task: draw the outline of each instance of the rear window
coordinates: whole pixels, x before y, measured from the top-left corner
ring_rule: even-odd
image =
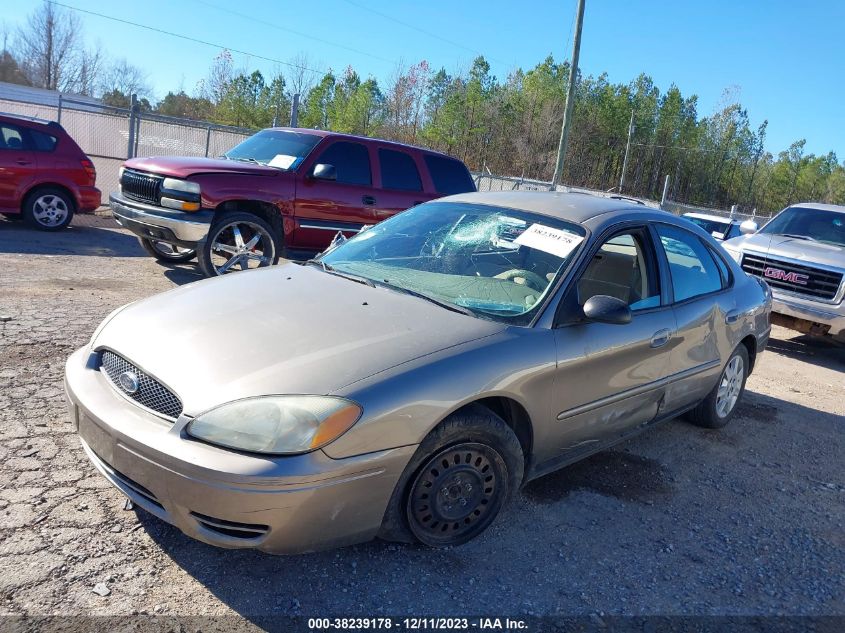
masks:
[[[445,157],[433,155],[426,155],[425,160],[437,192],[446,195],[475,191],[475,187],[469,172],[464,164],[457,160]]]
[[[383,188],[408,191],[422,191],[422,186],[420,176],[415,162],[411,156],[404,152],[384,149],[378,150]]]
[[[57,137],[38,131],[30,129],[29,132],[35,151],[51,152],[55,149],[57,142]]]
[[[2,123],[0,126],[0,149],[20,150],[24,149],[24,144],[21,130],[17,126],[13,126],[9,124]]]

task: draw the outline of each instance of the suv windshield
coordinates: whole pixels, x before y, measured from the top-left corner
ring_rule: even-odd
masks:
[[[789,207],[783,211],[761,229],[760,233],[784,235],[841,246],[845,246],[845,213],[819,209],[799,207]]]
[[[224,158],[258,163],[287,170],[295,170],[322,137],[317,135],[291,131],[267,129],[257,133],[240,143],[224,154]]]
[[[337,271],[425,297],[440,303],[467,309],[478,316],[519,324],[528,323],[547,295],[555,280],[569,264],[586,234],[582,227],[574,223],[511,209],[470,203],[432,202],[415,207],[364,231],[322,257],[322,262]]]

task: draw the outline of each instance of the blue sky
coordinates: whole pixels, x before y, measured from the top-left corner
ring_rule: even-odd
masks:
[[[730,88],[747,109],[753,125],[769,119],[767,150],[777,152],[799,138],[807,138],[806,151],[818,154],[832,150],[845,160],[845,47],[843,43],[845,0],[672,1],[668,0],[587,0],[581,54],[581,70],[588,75],[607,72],[612,82],[627,82],[645,71],[664,92],[674,81],[685,96],[699,95],[699,115],[709,115],[721,104],[724,90]],[[409,65],[425,58],[435,69],[444,66],[450,71],[468,67],[476,53],[484,53],[496,75],[503,78],[515,67],[529,68],[552,52],[558,60],[568,58],[576,0],[517,2],[510,0],[434,0],[412,2],[405,0],[251,0],[245,3],[228,0],[145,0],[139,3],[108,3],[101,0],[62,0],[65,4],[180,33],[265,57],[287,61],[300,52],[307,53],[314,68],[340,70],[351,64],[363,75],[385,80],[400,60]],[[217,53],[214,48],[82,14],[87,38],[99,41],[105,52],[146,68],[157,97],[180,87],[191,93]],[[2,0],[2,21],[13,30],[41,0]],[[271,73],[275,63],[235,53],[236,65]]]

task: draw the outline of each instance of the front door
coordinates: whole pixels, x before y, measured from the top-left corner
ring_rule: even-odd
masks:
[[[625,301],[632,311],[632,322],[622,325],[593,322],[578,319],[555,329],[557,364],[553,401],[552,424],[556,425],[556,440],[552,448],[559,462],[612,440],[654,419],[661,410],[669,357],[675,329],[674,313],[663,296],[658,262],[652,238],[645,227],[634,227],[617,232],[603,242],[568,293],[563,305],[582,306],[590,298],[597,295],[609,295]],[[572,312],[581,312],[577,306]]]
[[[365,225],[376,223],[377,191],[373,185],[370,155],[368,148],[362,142],[342,141],[332,141],[324,148],[318,148],[315,160],[306,170],[306,174],[297,184],[295,207],[296,225],[294,247],[306,249],[324,249],[340,230],[347,237],[354,235]],[[318,164],[334,165],[337,180],[316,179],[307,174]]]
[[[6,123],[0,123],[0,209],[7,210],[19,211],[21,203],[20,196],[34,178],[37,171],[37,164],[35,152],[30,149],[27,142],[28,138],[23,130],[17,126]]]

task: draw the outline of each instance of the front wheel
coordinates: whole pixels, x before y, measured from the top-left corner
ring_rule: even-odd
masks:
[[[169,243],[147,238],[139,238],[142,247],[151,255],[159,261],[167,263],[181,263],[191,261],[196,255],[196,251],[191,249],[180,247]]]
[[[738,404],[744,392],[750,364],[747,348],[741,343],[734,351],[727,362],[717,384],[704,400],[691,412],[690,417],[692,422],[702,427],[714,429],[724,427],[734,415]]]
[[[205,242],[198,252],[198,260],[203,273],[209,277],[217,276],[233,272],[268,266],[277,262],[279,248],[271,226],[261,218],[248,213],[229,213],[222,216],[213,223]]]

